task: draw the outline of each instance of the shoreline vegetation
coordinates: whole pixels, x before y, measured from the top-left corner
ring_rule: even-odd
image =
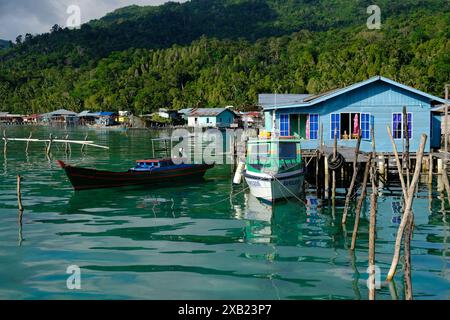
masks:
[[[183,4],[171,3],[155,7],[126,7],[82,26],[80,30],[63,29],[56,24],[48,34],[20,36],[11,48],[0,50],[0,111],[28,114],[47,112],[61,107],[78,112],[85,110],[129,110],[135,114],[147,114],[162,108],[175,109],[232,105],[243,111],[254,107],[259,93],[267,92],[290,93],[318,93],[355,83],[376,75],[382,75],[420,90],[440,96],[450,73],[450,7],[447,0],[414,1],[379,1],[382,18],[382,30],[368,30],[366,26],[368,1],[363,3],[330,0],[285,2],[270,0],[216,0],[206,1],[194,0]]]

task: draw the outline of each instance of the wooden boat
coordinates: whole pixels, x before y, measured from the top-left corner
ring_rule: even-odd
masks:
[[[292,137],[285,137],[275,138],[266,138],[251,140],[248,141],[247,155],[244,176],[249,187],[251,194],[260,199],[270,202],[272,202],[278,199],[296,197],[301,193],[303,186],[305,171],[302,161],[300,140]]]
[[[196,178],[202,178],[207,170],[211,169],[214,165],[200,164],[184,164],[176,165],[169,159],[157,159],[155,160],[140,160],[136,161],[136,166],[130,169],[126,172],[119,172],[101,171],[93,169],[81,168],[68,165],[58,159],[58,164],[64,169],[72,185],[75,190],[82,190],[143,185],[152,185],[160,183],[175,182],[180,182],[184,181],[189,182]]]

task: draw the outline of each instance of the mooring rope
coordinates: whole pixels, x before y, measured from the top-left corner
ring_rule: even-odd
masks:
[[[296,195],[288,188],[282,184],[280,180],[273,175],[270,176],[276,181],[284,188],[294,197],[299,201],[305,205],[306,207],[307,203],[305,202]]]
[[[209,206],[214,206],[221,203],[231,199],[248,190],[250,188],[248,187],[247,187],[242,190],[223,199],[215,203],[210,204]]]
[[[342,167],[345,162],[345,157],[344,159],[343,155],[338,152],[336,153],[336,157],[332,154],[328,156],[328,166],[330,170],[334,171],[338,170]]]

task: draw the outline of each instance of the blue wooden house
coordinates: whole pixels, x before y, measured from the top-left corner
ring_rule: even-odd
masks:
[[[321,137],[320,128],[323,127],[323,137],[325,145],[332,146],[335,132],[341,146],[355,147],[359,131],[362,135],[361,150],[366,151],[371,151],[371,128],[374,128],[375,139],[377,152],[392,153],[393,149],[388,135],[386,126],[390,126],[399,150],[402,150],[403,121],[408,121],[410,139],[410,149],[413,153],[418,149],[422,132],[428,134],[428,139],[425,152],[429,152],[433,148],[439,148],[441,139],[441,122],[439,114],[433,114],[432,109],[445,103],[444,99],[431,95],[383,77],[377,76],[345,88],[339,89],[316,95],[285,95],[263,94],[259,95],[259,103],[265,112],[265,126],[267,131],[275,132],[282,136],[299,136],[303,140],[302,149],[315,149],[319,146]],[[402,110],[406,105],[408,114],[407,119],[403,119]]]

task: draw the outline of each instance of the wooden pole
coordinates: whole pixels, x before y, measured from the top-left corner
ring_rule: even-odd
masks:
[[[433,178],[433,157],[431,153],[430,152],[429,159],[429,163],[428,170],[429,168],[428,177],[428,184],[432,184]]]
[[[52,145],[53,139],[51,132],[49,138],[49,143],[46,149],[46,154],[47,156],[50,155]]]
[[[328,201],[329,199],[329,195],[330,191],[329,184],[329,174],[328,157],[326,156],[324,156],[324,179],[325,197]]]
[[[405,300],[413,300],[412,280],[411,277],[411,251],[410,244],[412,239],[413,227],[414,224],[413,215],[409,215],[408,220],[406,224],[404,240],[404,256],[405,262],[404,269],[405,267],[404,273],[405,295]]]
[[[84,152],[85,148],[86,145],[84,143],[81,148],[81,152]],[[88,135],[87,133],[84,140],[87,141],[88,139]]]
[[[370,154],[367,162],[365,168],[364,176],[362,186],[362,191],[359,199],[358,200],[357,206],[355,212],[355,219],[353,232],[351,246],[351,250],[355,249],[357,233],[358,233],[359,224],[362,207],[367,194],[367,187],[368,179],[370,171],[372,164],[372,154]]]
[[[66,141],[65,146],[65,151],[66,155],[68,154],[69,150],[69,145]],[[65,138],[67,140],[69,139],[69,135],[66,135]]]
[[[28,155],[29,148],[29,145],[30,141],[28,140],[26,144],[26,148],[25,151]],[[32,139],[32,132],[30,132],[29,137],[28,139]]]
[[[23,212],[22,198],[21,191],[21,177],[19,174],[17,177],[17,193],[18,207],[20,212]]]
[[[395,159],[398,170],[399,177],[401,184],[403,194],[405,195],[407,194],[407,190],[404,179],[402,171],[402,168],[398,153],[397,147],[394,140],[392,134],[391,129],[388,125],[387,127],[388,135],[391,141],[391,143],[393,148],[394,154]]]
[[[371,203],[370,213],[369,236],[369,277],[370,281],[369,292],[369,300],[375,300],[375,262],[375,247],[376,225],[376,219],[377,205],[378,191],[376,183],[376,170],[375,163],[373,163],[371,169],[371,184],[372,188]],[[372,126],[371,130],[372,144],[372,156],[374,159],[376,155],[374,130]]]
[[[445,88],[445,97],[446,101],[445,108],[445,122],[444,126],[445,136],[444,140],[445,146],[444,145],[445,155],[444,167],[446,170],[448,158],[448,110],[449,112],[448,108],[449,90],[449,85],[446,85]]]
[[[403,156],[403,162],[405,166],[406,170],[406,178],[407,176],[406,183],[406,187],[409,188],[410,182],[410,169],[409,140],[408,117],[406,106],[404,106],[403,109],[403,138],[405,141],[405,145],[404,143],[405,149],[405,153]]]
[[[334,169],[332,172],[332,198],[333,208],[335,204],[336,190],[336,172]],[[335,128],[334,132],[334,136],[333,155],[333,161],[335,161],[337,157],[337,129]]]
[[[358,163],[358,159],[361,140],[361,132],[358,137],[357,144],[355,150],[355,157],[353,163],[353,173],[350,186],[346,196],[345,204],[343,214],[342,220],[342,224],[345,224],[346,222],[349,206],[351,198],[353,194],[353,190],[355,186],[359,168]]]
[[[3,129],[3,133],[4,147],[4,154],[6,155],[7,150],[8,140],[6,133],[6,128],[4,131]]]
[[[422,137],[417,155],[417,163],[412,181],[411,182],[408,192],[404,194],[406,198],[405,208],[401,222],[398,229],[395,246],[393,259],[391,265],[387,278],[388,281],[392,280],[395,274],[399,259],[400,255],[400,249],[405,227],[408,221],[408,217],[412,214],[412,207],[414,196],[414,192],[418,182],[420,175],[421,165],[424,151],[427,139],[427,135],[422,133]],[[402,167],[398,167],[399,171]]]
[[[320,195],[320,177],[319,179],[320,173],[319,169],[320,163],[320,151],[318,150],[316,150],[316,174],[315,178],[316,184],[316,190],[317,196],[319,199]]]

